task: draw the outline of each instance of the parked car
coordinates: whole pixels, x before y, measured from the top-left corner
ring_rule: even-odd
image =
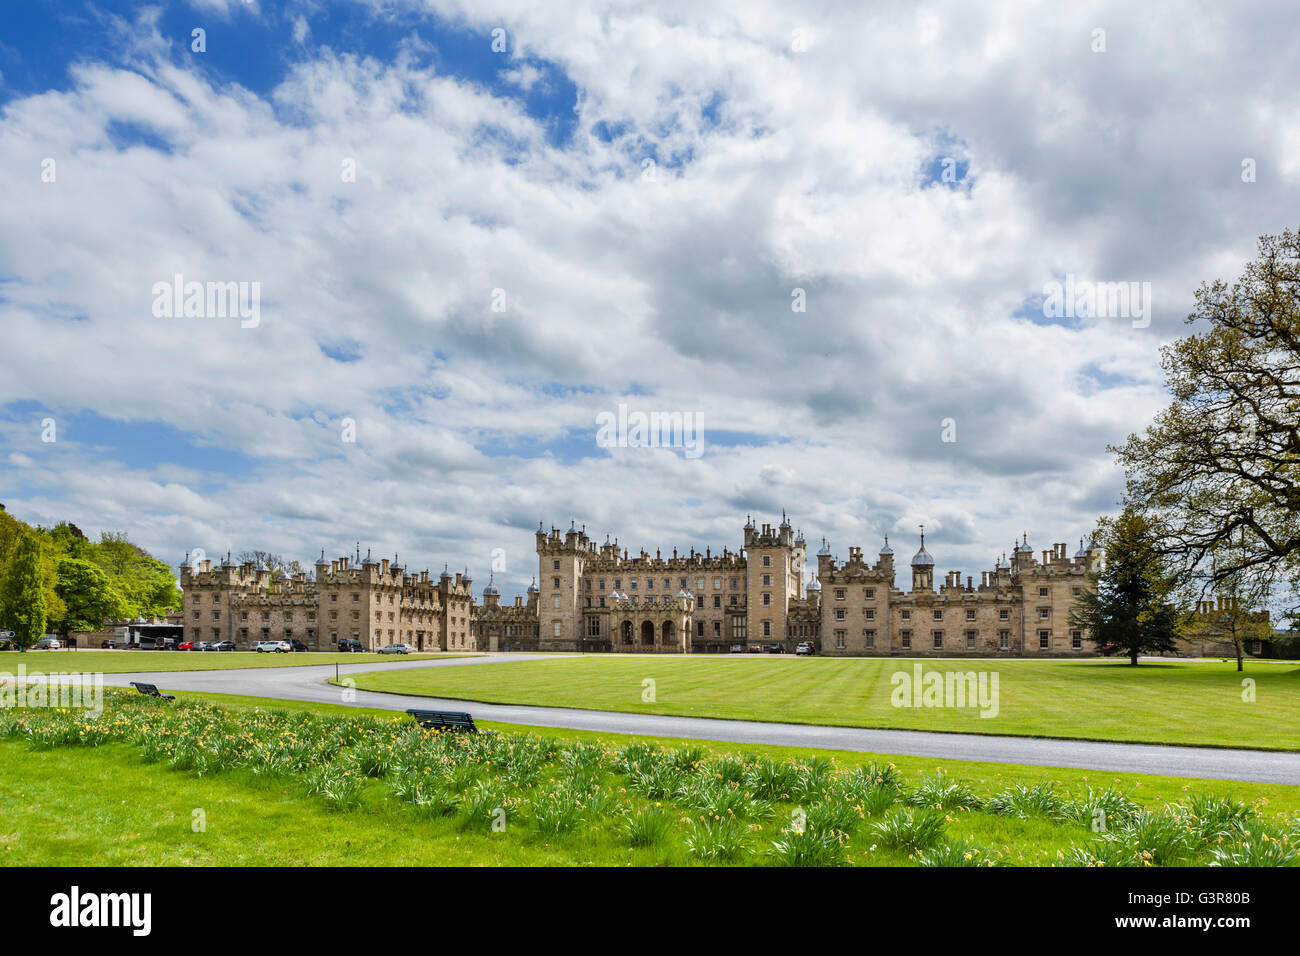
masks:
[[[177,644],[177,651],[191,651],[196,650],[195,644],[199,642],[189,641],[185,641]]]
[[[57,638],[50,637],[44,637],[33,645],[32,650],[46,650],[59,649],[63,646]]]
[[[766,652],[773,654],[781,654],[786,653],[784,646],[778,643],[774,643],[766,646]]]
[[[236,645],[231,641],[228,640],[214,643],[204,649],[217,652],[232,652],[236,650]]]
[[[760,645],[751,645],[748,650],[748,653],[754,654],[763,652],[763,647]]]
[[[304,643],[295,639],[291,641],[292,651],[297,652],[306,652],[309,650],[308,646]]]
[[[12,635],[0,635],[0,649],[9,650],[14,648],[17,646]]]
[[[338,648],[340,652],[353,653],[360,653],[365,652],[365,648],[359,640],[354,638],[344,638],[339,641]]]
[[[291,651],[291,646],[288,641],[280,640],[258,641],[254,646],[255,651],[261,653],[287,653]]]
[[[796,646],[795,653],[797,655],[813,655],[816,653],[815,646],[810,642],[801,642]]]
[[[114,649],[117,647],[117,643],[115,639],[110,638],[102,640],[101,647],[105,649]]]
[[[746,650],[744,646],[738,644],[730,646],[730,653],[736,654],[739,653],[745,653]]]
[[[384,654],[409,654],[411,650],[410,644],[400,643],[393,643],[378,649],[377,653]]]

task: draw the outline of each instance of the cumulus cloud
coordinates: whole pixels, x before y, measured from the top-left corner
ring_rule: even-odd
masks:
[[[632,547],[737,547],[746,512],[768,521],[785,506],[810,538],[874,551],[886,532],[904,553],[922,522],[939,565],[977,572],[1024,530],[1036,546],[1084,534],[1122,489],[1103,447],[1142,427],[1162,402],[1157,348],[1178,333],[1199,281],[1236,274],[1258,234],[1295,225],[1299,96],[1291,83],[1297,35],[1269,4],[1188,17],[1171,6],[1016,4],[814,4],[794,15],[782,5],[367,1],[378,16],[403,7],[485,45],[498,27],[509,37],[500,88],[447,69],[414,38],[386,59],[314,42],[314,4],[295,8],[282,33],[296,42],[286,75],[263,94],[224,80],[159,32],[156,11],[122,28],[135,34],[124,61],[75,63],[65,86],[9,100],[0,115],[0,312],[8,355],[0,405],[163,424],[194,443],[255,464],[222,472],[181,462],[165,445],[140,451],[71,440],[42,444],[32,414],[11,412],[2,433],[12,449],[0,481],[10,511],[37,520],[125,528],[166,556],[260,546],[310,559],[361,542],[418,566],[463,565],[484,581],[492,548],[507,549],[506,588],[528,582],[535,523],[579,521]],[[1028,303],[1066,274],[1099,281],[1150,281],[1156,310],[1148,329],[1117,318],[1050,323]],[[619,405],[701,415],[706,454],[596,446],[596,415]],[[151,288],[180,274],[188,280],[259,282],[261,322],[153,317]],[[553,75],[574,84],[573,128],[563,137],[517,94],[554,90]],[[205,0],[209,11],[233,17],[243,4]],[[1258,182],[1240,181],[1242,158],[1258,161]],[[57,181],[42,182],[43,160],[55,160]],[[1106,52],[1092,51],[1096,28],[1106,29]],[[965,174],[945,183],[944,159]]]

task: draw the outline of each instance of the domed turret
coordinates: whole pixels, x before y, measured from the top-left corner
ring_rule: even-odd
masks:
[[[830,556],[832,553],[826,538],[822,537],[822,546],[817,553],[820,556]]]
[[[535,576],[527,589],[527,594],[531,595],[539,593],[539,589],[537,585]]]
[[[884,543],[878,554],[881,556],[891,556],[895,553],[889,543],[888,536],[884,535]]]
[[[1022,543],[1017,545],[1015,549],[1016,553],[1023,553],[1032,554],[1033,550],[1032,546],[1029,546],[1027,542],[1027,532],[1023,536]]]
[[[919,549],[911,560],[912,576],[912,591],[922,590],[927,591],[933,590],[933,574],[934,560],[925,547],[923,527],[922,528]]]
[[[1079,549],[1074,556],[1077,559],[1085,559],[1089,557],[1089,549],[1084,546],[1084,540],[1081,536]]]

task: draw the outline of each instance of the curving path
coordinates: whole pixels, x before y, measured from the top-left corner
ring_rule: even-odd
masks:
[[[897,730],[870,729],[638,714],[550,707],[483,703],[355,690],[351,705],[401,711],[412,708],[470,711],[476,718],[517,724],[616,733],[919,756],[948,759],[1300,785],[1300,753]],[[209,692],[339,704],[344,702],[341,688],[327,683],[335,674],[334,664],[276,668],[104,675],[106,685],[127,686],[131,680],[149,680],[170,691]],[[502,665],[517,661],[549,659],[550,655],[512,654],[443,660],[339,665],[340,675],[365,671],[433,667]]]

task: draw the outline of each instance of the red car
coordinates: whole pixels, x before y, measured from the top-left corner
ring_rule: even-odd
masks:
[[[191,651],[196,649],[193,641],[186,641],[177,645],[177,650],[182,651]]]

